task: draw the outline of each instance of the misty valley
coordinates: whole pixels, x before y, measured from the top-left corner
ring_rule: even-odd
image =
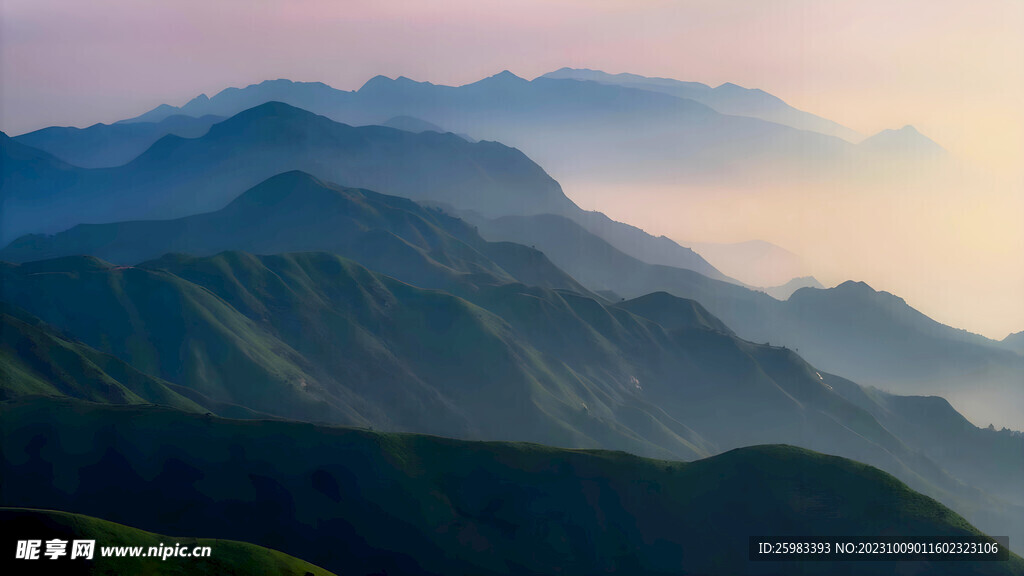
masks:
[[[848,182],[949,169],[950,153],[913,127],[866,136],[759,90],[565,67],[528,81],[507,71],[458,87],[377,76],[351,92],[316,82],[266,81],[89,128],[50,127],[0,138],[0,516],[5,529],[4,574],[27,574],[48,563],[69,574],[759,574],[1024,574],[1024,340],[1019,332],[999,341],[937,321],[912,306],[912,301],[850,276],[828,287],[793,263],[796,256],[768,242],[683,244],[585,206],[573,192],[596,180],[630,186],[657,179],[726,187],[749,182]],[[753,538],[944,538],[950,541],[998,542],[1004,558],[947,561],[926,555],[857,560],[753,557]],[[90,560],[43,557],[50,540],[112,545],[210,547],[211,557],[159,559],[98,554]],[[41,541],[39,560],[13,558],[14,540]]]

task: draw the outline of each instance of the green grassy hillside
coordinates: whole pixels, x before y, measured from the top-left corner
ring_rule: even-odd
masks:
[[[169,537],[88,516],[57,511],[20,508],[0,508],[0,522],[4,527],[4,552],[14,551],[18,539],[60,540],[71,541],[76,539],[96,540],[93,560],[70,559],[69,555],[53,560],[41,555],[38,560],[18,560],[6,554],[0,561],[7,574],[51,574],[92,576],[111,575],[182,576],[193,575],[238,576],[260,574],[270,576],[331,576],[330,572],[283,553],[251,544],[228,540]],[[210,547],[210,557],[156,558],[102,557],[100,547],[144,547],[147,554],[150,547],[168,546],[174,548],[177,543],[192,550],[196,547]]]
[[[99,352],[85,345],[67,340],[34,317],[0,304],[0,382],[0,398],[10,398],[28,395],[64,396],[116,404],[134,404],[145,403],[160,404],[188,411],[203,412],[205,408],[173,389],[173,385],[148,376],[110,355]]]
[[[692,463],[649,460],[619,452],[572,451],[519,443],[472,443],[420,435],[388,434],[287,422],[228,420],[151,407],[120,407],[40,399],[2,404],[4,505],[62,509],[106,518],[149,530],[246,541],[283,551],[344,574],[592,574],[612,571],[635,574],[864,574],[1024,574],[1022,560],[968,564],[748,563],[747,538],[751,535],[977,535],[977,531],[955,513],[873,467],[788,446],[764,446],[737,450]]]
[[[257,256],[235,252],[204,258],[174,255],[136,267],[117,267],[84,256],[1,267],[2,297],[101,352],[115,356],[141,372],[194,392],[191,398],[215,414],[248,416],[221,409],[233,405],[280,417],[485,440],[524,440],[565,447],[617,449],[652,457],[695,459],[738,447],[767,442],[791,444],[855,459],[891,472],[912,486],[1007,534],[1020,532],[1000,504],[957,480],[878,421],[869,409],[836,392],[830,381],[790,350],[748,343],[723,330],[720,322],[694,303],[660,294],[657,305],[635,308],[638,313],[662,312],[670,328],[628,311],[631,305],[608,306],[577,293],[511,284],[478,287],[469,301],[441,292],[417,288],[370,271],[350,261],[324,253]]]

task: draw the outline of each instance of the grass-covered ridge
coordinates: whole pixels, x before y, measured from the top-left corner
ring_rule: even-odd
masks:
[[[524,443],[468,442],[421,435],[388,433],[278,421],[228,420],[155,407],[115,406],[37,399],[8,402],[2,406],[4,505],[60,509],[96,515],[149,530],[246,541],[280,550],[343,574],[441,574],[591,574],[612,571],[635,574],[690,573],[733,574],[756,573],[764,567],[791,574],[794,566],[749,564],[745,557],[749,535],[966,535],[979,533],[958,515],[873,467],[788,446],[749,447],[691,463],[646,459],[619,452],[560,449]],[[1024,572],[1019,557],[1008,563],[901,565],[930,574],[1009,574]],[[857,573],[862,564],[818,564],[803,566],[804,573]],[[872,573],[899,573],[896,565],[878,565]]]
[[[243,542],[215,539],[180,538],[156,534],[89,516],[58,511],[21,508],[0,508],[0,522],[5,528],[4,552],[14,551],[16,539],[68,540],[67,555],[54,561],[44,556],[45,544],[38,560],[17,560],[5,553],[0,562],[0,566],[7,566],[6,574],[58,573],[65,575],[124,575],[171,576],[214,575],[218,576],[259,574],[269,576],[333,576],[330,572],[284,553]],[[192,549],[196,547],[210,547],[210,557],[170,557],[166,559],[145,557],[103,557],[100,547],[142,547],[146,555],[150,547],[168,546],[172,548],[177,544]],[[78,539],[96,541],[93,560],[70,559],[71,541]]]

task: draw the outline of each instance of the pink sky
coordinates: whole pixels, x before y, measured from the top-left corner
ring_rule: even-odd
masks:
[[[978,190],[963,221],[955,201],[938,197],[968,253],[962,254],[957,291],[926,289],[943,280],[938,271],[902,277],[870,272],[872,253],[838,250],[867,281],[901,294],[938,319],[997,337],[1024,328],[1024,299],[1004,294],[1024,294],[1024,266],[1006,265],[1017,257],[1024,262],[1024,237],[1019,224],[1024,137],[1024,3],[1019,0],[824,1],[738,0],[675,1],[549,0],[342,1],[190,0],[2,0],[0,28],[0,129],[12,135],[50,125],[86,125],[134,116],[162,103],[181,105],[195,95],[276,78],[324,82],[341,89],[355,89],[374,75],[403,76],[445,84],[465,84],[506,69],[528,78],[566,66],[671,77],[717,85],[726,81],[767,90],[799,108],[833,119],[865,134],[910,123],[961,158],[998,175],[999,187]],[[693,230],[660,220],[658,214],[637,214],[567,187],[567,193],[588,207],[603,209],[656,231],[694,240]],[[797,251],[818,249],[809,241],[789,238],[785,232],[738,223],[711,240],[742,240],[757,236]],[[915,261],[946,265],[943,255],[922,252]]]
[[[285,2],[258,0],[99,1],[4,0],[0,58],[3,83],[0,128],[12,135],[52,124],[81,125],[124,118],[164,102],[179,104],[198,94],[275,78],[322,81],[342,89],[355,89],[376,73],[457,85],[507,69],[529,78],[567,65],[672,77],[716,85],[727,81],[764,89],[803,109],[823,115],[866,133],[910,123],[962,156],[1007,166],[1024,152],[1024,118],[1017,103],[1024,99],[1024,34],[1024,3],[1017,0],[925,1],[644,1],[455,0],[439,1],[301,0]]]

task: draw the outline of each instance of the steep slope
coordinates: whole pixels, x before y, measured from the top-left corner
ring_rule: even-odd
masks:
[[[161,409],[130,409],[36,401],[2,405],[3,475],[9,479],[2,503],[57,508],[87,514],[102,512],[114,521],[167,532],[207,534],[267,546],[346,573],[430,574],[591,573],[620,570],[635,574],[694,573],[762,574],[798,570],[802,573],[858,573],[858,563],[755,564],[747,561],[748,536],[759,534],[980,536],[979,532],[954,513],[875,468],[782,445],[750,448],[687,464],[643,459],[620,453],[567,451],[533,445],[469,443],[417,435],[395,435],[281,422],[247,422],[198,417]],[[1023,570],[1019,556],[1005,562],[872,564],[872,573],[1013,574]],[[79,480],[69,492],[60,479],[73,475]]]
[[[859,142],[863,137],[855,131],[830,120],[793,108],[777,97],[761,90],[744,88],[731,83],[725,83],[715,88],[699,82],[689,82],[666,78],[653,78],[629,73],[611,74],[598,70],[563,68],[543,75],[544,78],[590,81],[659,92],[700,102],[723,114],[754,117],[803,130],[808,130],[841,138],[850,142]]]
[[[28,232],[55,232],[83,222],[111,222],[134,218],[172,218],[221,208],[241,192],[278,173],[299,169],[329,181],[420,199],[441,201],[490,214],[551,212],[560,213],[575,208],[556,182],[521,152],[493,142],[470,143],[454,135],[426,132],[418,134],[379,126],[350,127],[281,103],[266,103],[214,125],[204,136],[193,140],[167,135],[133,161],[117,168],[77,171],[74,178],[58,178],[50,172],[40,172],[15,157],[5,161],[5,172],[10,171],[18,179],[4,188],[4,241]]]
[[[230,249],[267,254],[297,251],[328,251],[353,258],[370,267],[416,285],[459,292],[470,289],[472,285],[521,281],[532,285],[588,292],[580,284],[549,262],[540,252],[519,245],[486,242],[466,223],[402,198],[327,184],[305,173],[294,171],[272,177],[249,190],[219,211],[172,220],[123,222],[108,224],[80,225],[53,236],[33,235],[20,238],[0,253],[0,259],[17,262],[86,254],[121,264],[135,264],[173,251],[207,256]]]
[[[642,302],[610,307],[576,293],[512,284],[480,287],[468,295],[476,305],[440,292],[422,290],[370,272],[335,256],[314,253],[259,257],[226,252],[213,258],[170,256],[132,268],[115,267],[81,258],[36,262],[8,268],[2,278],[2,297],[100,350],[113,354],[145,372],[194,390],[216,402],[237,404],[271,415],[481,439],[520,439],[573,447],[607,447],[648,455],[691,458],[766,441],[783,442],[844,455],[888,470],[913,486],[967,511],[977,509],[979,497],[912,450],[861,407],[839,395],[820,374],[791,351],[742,341],[699,305],[661,294],[646,307]]]
[[[160,404],[188,411],[205,412],[207,408],[184,396],[171,384],[145,375],[114,357],[97,351],[87,346],[63,338],[36,318],[0,303],[0,400],[30,395],[62,396],[116,404],[134,404],[147,403]]]
[[[661,265],[652,265],[626,254],[570,219],[555,215],[538,215],[529,217],[509,216],[490,220],[480,219],[474,221],[484,238],[528,244],[542,250],[557,265],[593,291],[608,290],[628,299],[660,291],[697,301],[717,315],[744,338],[762,341],[761,334],[748,328],[771,310],[773,299],[729,282],[713,279],[691,270]]]
[[[899,393],[938,394],[948,399],[963,413],[977,423],[984,424],[991,422],[1017,429],[1024,428],[1024,389],[1021,376],[1024,372],[1024,358],[999,348],[999,343],[969,332],[944,325],[929,318],[895,295],[878,291],[861,282],[847,282],[828,290],[799,289],[783,304],[784,320],[778,327],[790,342],[799,342],[800,350],[824,369],[845,375],[863,384],[870,384]]]
[[[311,419],[322,418],[331,411],[317,395],[298,386],[306,378],[299,355],[206,290],[165,273],[130,267],[116,267],[93,258],[75,257],[16,266],[5,265],[0,273],[0,299],[20,308],[87,346],[114,356],[146,375],[182,385],[217,403],[239,404],[250,409],[278,415],[302,415]]]
[[[836,391],[835,377],[821,375],[790,350],[743,342],[698,304],[661,294],[611,307],[575,293],[513,284],[479,286],[466,294],[477,306],[443,293],[416,289],[325,253],[258,257],[226,252],[213,258],[170,256],[132,268],[119,268],[80,258],[38,262],[7,268],[0,280],[1,298],[28,310],[91,346],[118,356],[143,371],[195,390],[214,402],[239,404],[272,415],[479,439],[524,439],[564,446],[617,448],[648,455],[690,458],[765,441],[789,443],[853,458],[882,468],[988,526],[1010,527],[1002,505],[955,479],[885,426],[866,407]]]
[[[15,137],[17,142],[49,153],[70,164],[85,168],[98,168],[119,166],[131,161],[163,136],[171,134],[185,138],[196,138],[206,133],[211,125],[222,120],[221,116],[207,115],[196,118],[180,114],[166,117],[159,122],[145,122],[126,124],[96,124],[87,128],[61,127],[49,127]]]
[[[1020,356],[1001,348],[1000,343],[934,321],[891,294],[875,291],[864,283],[849,282],[828,290],[801,288],[782,303],[765,293],[709,278],[689,270],[648,264],[630,257],[567,218],[551,215],[474,220],[485,238],[529,244],[543,251],[553,262],[593,291],[613,293],[627,299],[661,291],[699,302],[744,339],[792,347],[820,369],[850,377],[861,384],[879,386],[898,393],[939,394],[949,399],[959,410],[976,422],[991,422],[1017,429],[1024,428],[1024,389],[1020,386],[1024,365]]]
[[[4,269],[0,299],[12,302],[92,346],[118,356],[144,372],[195,390],[217,402],[236,403],[267,414],[316,421],[327,421],[474,438],[518,438],[574,446],[609,446],[641,453],[687,456],[710,453],[707,442],[643,398],[619,392],[621,375],[590,368],[603,379],[592,379],[539,352],[499,317],[445,293],[423,290],[371,272],[353,263],[325,253],[259,257],[226,252],[214,258],[167,257],[140,267],[115,267],[81,257],[31,263]],[[593,414],[579,408],[582,402],[592,406]],[[587,360],[595,360],[592,347]]]
[[[16,574],[26,569],[54,570],[64,575],[146,574],[153,576],[180,576],[198,574],[265,574],[269,576],[332,576],[330,572],[283,553],[243,542],[218,539],[177,538],[148,532],[85,515],[54,511],[20,508],[0,508],[0,522],[5,528],[5,536],[33,538],[46,542],[55,539],[70,542],[74,540],[92,540],[96,542],[93,560],[70,559],[70,543],[67,555],[51,560],[41,554],[38,560],[15,560],[6,554],[0,561],[5,573]],[[177,544],[194,554],[196,547],[210,547],[210,555],[194,557],[106,557],[101,554],[103,545],[121,547],[142,547],[142,554],[148,554],[151,547],[161,551],[168,546],[173,550]],[[5,548],[13,551],[17,545],[14,541],[4,541]],[[38,566],[45,562],[44,569]]]
[[[898,396],[873,388],[866,388],[833,376],[830,380],[836,391],[852,402],[864,408],[890,430],[911,446],[925,454],[951,473],[969,483],[1015,506],[1018,510],[1016,527],[1007,528],[1007,532],[1024,530],[1024,446],[1024,433],[1007,429],[997,430],[993,427],[983,428],[971,424],[942,397]]]
[[[643,262],[692,270],[710,278],[740,284],[740,282],[727,276],[691,248],[682,246],[665,236],[654,237],[643,230],[627,224],[613,220],[601,212],[593,211],[578,211],[566,215],[593,234],[601,238],[617,249]]]

